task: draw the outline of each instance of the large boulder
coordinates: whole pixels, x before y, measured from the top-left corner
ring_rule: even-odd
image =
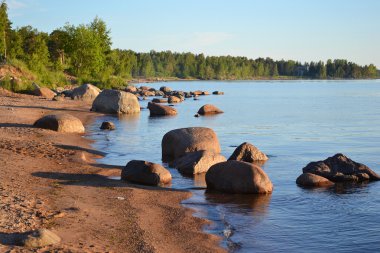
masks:
[[[83,84],[83,85],[74,89],[73,90],[71,94],[71,98],[75,100],[80,100],[88,102],[93,102],[97,96],[98,96],[101,91],[99,88],[93,85],[89,84]]]
[[[52,115],[47,115],[37,120],[34,124],[35,127],[53,130],[58,132],[69,133],[84,133],[85,129],[81,121],[77,118],[71,115],[67,114],[50,114]]]
[[[175,115],[177,114],[177,110],[174,108],[170,106],[167,106],[154,103],[150,102],[148,104],[148,108],[150,111],[150,116],[164,116]]]
[[[198,110],[198,114],[202,115],[215,114],[223,113],[224,112],[215,106],[210,104],[207,104],[203,106]]]
[[[213,190],[229,193],[271,193],[273,189],[272,183],[266,173],[259,167],[253,164],[239,161],[230,160],[225,162],[218,163],[214,165],[207,171],[206,176],[206,180],[207,188]]]
[[[303,173],[297,178],[296,183],[301,186],[308,187],[321,187],[334,185],[334,183],[329,180],[328,179],[314,174],[308,173]]]
[[[196,151],[205,150],[211,151],[215,153],[221,153],[220,145],[217,137],[215,133],[212,129],[203,127],[191,127],[189,128],[184,128],[172,130],[165,134],[162,140],[162,160],[165,162],[174,160],[184,155],[188,152],[192,152]]]
[[[92,105],[92,110],[98,112],[116,114],[132,114],[140,112],[140,106],[137,98],[134,94],[122,91],[113,90],[105,89],[97,96]]]
[[[169,171],[162,166],[161,165],[145,161],[137,160],[131,160],[122,170],[121,179],[124,180],[140,184],[148,185],[152,185],[156,186],[162,184],[166,184],[171,182],[172,177]]]
[[[171,88],[166,86],[162,86],[162,88],[161,86],[159,90],[165,93],[165,94],[170,92],[173,90]]]
[[[57,94],[48,88],[44,87],[36,87],[33,92],[34,95],[43,97],[49,99],[53,99],[56,95]]]
[[[234,160],[247,162],[251,163],[257,161],[265,161],[269,159],[266,155],[253,145],[247,142],[244,142],[236,148],[232,155],[230,156],[228,160]]]
[[[373,171],[365,165],[356,162],[350,159],[342,154],[337,154],[332,157],[330,157],[323,161],[311,162],[307,166],[303,168],[303,173],[309,173],[321,176],[328,179],[333,182],[356,181],[368,181],[380,180],[380,176]]]
[[[191,152],[186,154],[175,161],[175,166],[181,173],[189,175],[198,174],[207,172],[212,165],[222,162],[226,161],[226,158],[220,154],[215,153],[211,151],[206,151],[202,150],[202,151]]]

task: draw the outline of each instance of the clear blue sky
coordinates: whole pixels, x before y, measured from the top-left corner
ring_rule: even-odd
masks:
[[[51,32],[54,28],[61,27],[67,22],[74,24],[88,23],[97,15],[105,21],[111,30],[114,48],[130,49],[141,52],[168,50],[180,52],[187,51],[209,55],[240,55],[252,58],[263,57],[270,57],[274,59],[291,59],[303,61],[327,60],[329,58],[343,58],[363,64],[375,63],[380,69],[380,0],[185,0],[50,0],[8,0],[10,16],[15,26],[31,25],[42,31]]]

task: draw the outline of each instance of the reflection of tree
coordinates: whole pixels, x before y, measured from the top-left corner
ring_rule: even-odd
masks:
[[[266,215],[270,202],[271,198],[271,194],[229,194],[215,193],[211,193],[205,192],[205,198],[209,203],[216,204],[224,204],[227,208],[231,209],[231,212],[237,212],[252,213],[252,215]]]

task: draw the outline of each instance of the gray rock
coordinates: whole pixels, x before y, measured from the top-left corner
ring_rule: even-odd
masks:
[[[92,108],[93,111],[115,114],[134,114],[140,112],[140,106],[137,98],[134,94],[122,91],[113,90],[109,90],[105,89],[96,98],[93,103]]]
[[[84,133],[85,129],[81,121],[77,118],[71,115],[67,114],[50,114],[52,115],[47,115],[37,120],[34,124],[35,127],[39,128],[48,129],[59,132],[68,133]]]

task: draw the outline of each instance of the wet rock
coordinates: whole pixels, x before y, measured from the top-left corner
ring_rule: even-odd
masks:
[[[168,103],[180,103],[181,101],[181,99],[179,97],[175,96],[169,96],[168,99]]]
[[[158,104],[150,102],[148,104],[148,108],[150,111],[150,116],[162,116],[175,115],[177,114],[177,110],[175,108],[168,106]]]
[[[172,161],[184,155],[188,152],[191,152],[203,150],[211,151],[215,153],[220,153],[220,145],[217,137],[215,133],[212,129],[203,127],[191,127],[189,128],[184,128],[172,130],[165,134],[162,140],[162,159],[164,162],[168,161]]]
[[[333,182],[356,181],[365,181],[369,180],[372,181],[376,180],[380,180],[380,176],[373,171],[365,165],[354,161],[342,154],[337,154],[332,157],[330,157],[323,161],[313,162],[309,163],[306,167],[303,168],[303,173],[309,173],[321,176],[328,179]]]
[[[229,160],[229,161],[218,163],[214,165],[207,171],[206,176],[206,180],[207,188],[211,190],[215,190],[228,193],[270,193],[273,191],[273,187],[272,183],[266,173],[259,167],[253,164],[239,161]]]
[[[96,98],[93,103],[92,108],[93,111],[115,114],[134,114],[140,112],[140,106],[137,97],[131,93],[125,92],[124,91],[110,90],[106,89],[101,92]]]
[[[165,94],[170,92],[173,90],[171,88],[166,86],[162,86],[161,88],[160,86],[160,91],[164,92]]]
[[[113,122],[112,122],[104,121],[106,122],[102,122],[102,124],[100,128],[100,129],[105,130],[115,130],[116,128]]]
[[[210,104],[207,104],[203,106],[198,110],[198,114],[202,115],[217,114],[222,113],[224,112],[215,106]]]
[[[157,186],[157,185],[170,183],[172,178],[170,172],[161,165],[145,161],[137,160],[132,160],[122,169],[121,178],[123,180],[140,184]]]
[[[52,115],[47,115],[37,120],[34,124],[35,127],[53,130],[58,132],[69,133],[84,133],[85,129],[81,121],[77,118],[71,115],[67,114],[50,114]]]
[[[155,98],[151,101],[154,103],[166,103],[169,101],[166,99]]]
[[[268,157],[256,147],[250,143],[246,142],[244,142],[236,148],[232,155],[230,156],[228,160],[234,160],[247,162],[251,163],[257,161],[264,161],[268,160]]]
[[[175,166],[181,173],[190,175],[203,173],[207,172],[212,165],[222,162],[226,161],[225,157],[219,154],[209,151],[197,151],[195,152],[186,153],[186,154],[175,161]]]
[[[308,173],[303,173],[297,178],[296,183],[301,186],[308,187],[322,187],[334,185],[334,183],[329,180],[328,179],[314,174]]]
[[[57,235],[51,231],[47,229],[38,229],[40,230],[33,231],[22,236],[19,241],[19,244],[27,248],[38,248],[42,247],[56,244],[60,242],[61,238]]]

